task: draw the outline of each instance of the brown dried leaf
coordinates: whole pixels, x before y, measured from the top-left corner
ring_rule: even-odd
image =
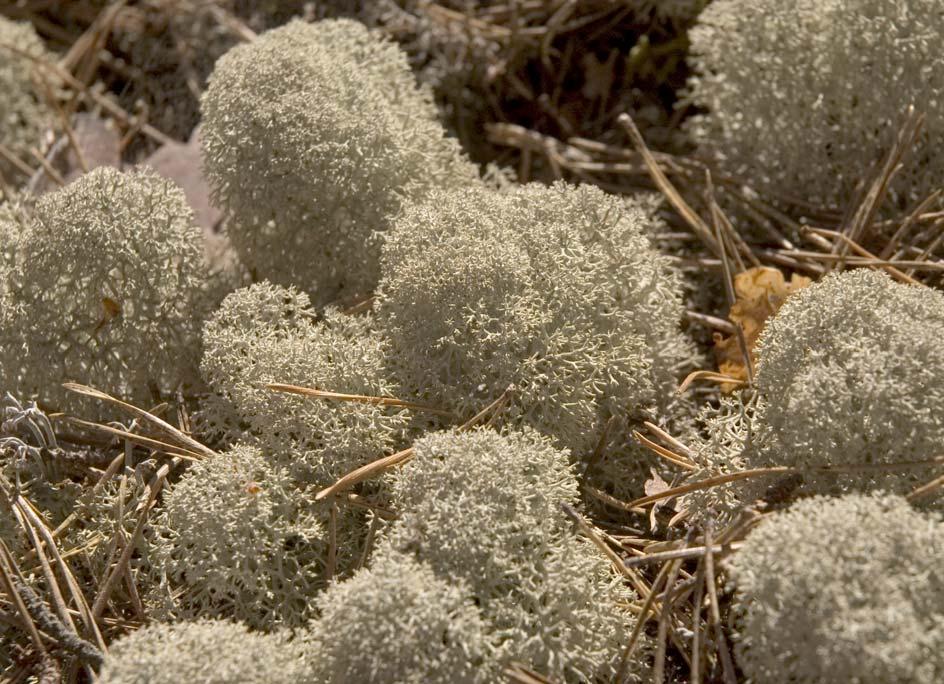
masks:
[[[105,320],[109,321],[120,316],[122,312],[122,308],[120,303],[113,299],[106,296],[102,298],[102,302]]]
[[[659,494],[671,488],[652,467],[650,469],[652,477],[644,482],[644,491],[646,496],[651,496]],[[667,505],[669,500],[656,502],[652,507],[650,511],[650,527],[653,532],[657,529],[657,524],[656,514],[658,509],[662,506]]]
[[[790,282],[786,282],[782,272],[772,267],[755,267],[737,274],[734,281],[736,300],[729,314],[729,320],[742,330],[746,344],[750,352],[752,367],[756,367],[756,343],[767,319],[774,315],[790,295],[812,283],[809,278],[793,274]],[[714,333],[714,349],[719,372],[746,382],[748,376],[736,335],[726,336]],[[733,383],[725,383],[721,385],[722,392],[729,393],[738,387]]]

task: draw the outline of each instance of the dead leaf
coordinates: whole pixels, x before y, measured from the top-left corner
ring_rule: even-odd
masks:
[[[102,302],[104,314],[104,320],[109,321],[121,315],[122,308],[119,302],[109,297],[106,296],[102,298]]]
[[[751,356],[752,368],[756,367],[756,344],[767,319],[774,315],[790,295],[812,283],[810,278],[793,274],[788,284],[780,270],[769,267],[754,267],[738,274],[734,283],[736,301],[729,312],[729,320],[740,327]],[[745,382],[748,376],[736,335],[726,336],[714,333],[714,349],[719,372]],[[722,383],[721,390],[729,394],[739,386],[734,383]]]
[[[121,136],[112,122],[87,113],[80,113],[75,116],[74,133],[76,142],[82,152],[83,159],[89,171],[101,167],[121,168]],[[65,167],[63,175],[67,183],[73,181],[84,173],[75,150],[70,147],[64,161]]]
[[[209,185],[203,174],[199,128],[197,128],[187,143],[167,143],[149,156],[144,163],[165,178],[174,182],[182,189],[194,213],[195,219],[209,237],[214,235],[215,228],[219,223],[221,213],[211,202]]]
[[[101,301],[103,310],[102,317],[96,325],[91,334],[91,338],[96,338],[99,332],[122,314],[122,308],[119,302],[107,296],[103,296]]]
[[[586,54],[581,60],[584,76],[584,82],[580,93],[589,100],[604,99],[608,97],[613,87],[615,76],[614,70],[619,51],[614,49],[607,57],[606,61],[601,61],[592,53]]]
[[[669,489],[670,485],[664,481],[654,468],[650,468],[652,478],[647,480],[644,484],[644,491],[646,496],[651,496],[659,494]],[[650,511],[650,525],[652,532],[657,529],[657,521],[656,516],[659,508],[668,505],[668,500],[655,502]]]
[[[182,189],[194,213],[194,218],[203,231],[205,260],[211,272],[223,272],[238,280],[239,267],[237,258],[227,237],[220,230],[222,222],[222,212],[212,204],[209,184],[203,173],[200,134],[198,126],[187,143],[167,143],[157,150],[143,163],[165,178],[174,182]]]
[[[60,175],[67,185],[87,172],[100,167],[121,168],[121,136],[110,121],[89,113],[78,113],[72,120],[72,139],[62,138],[49,152],[46,157],[47,161]],[[56,189],[60,187],[47,172],[35,176],[30,185],[31,192],[38,196]],[[81,160],[76,149],[81,150]]]

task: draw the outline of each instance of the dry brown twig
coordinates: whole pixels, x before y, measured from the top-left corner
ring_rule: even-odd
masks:
[[[710,251],[717,256],[723,255],[723,251],[717,239],[710,228],[683,198],[662,170],[644,142],[641,134],[630,116],[624,113],[618,117],[618,121],[627,133],[635,149],[642,157],[653,180],[671,204]]]
[[[749,469],[712,477],[671,488],[627,502],[623,502],[609,496],[604,501],[615,507],[628,511],[635,512],[646,505],[692,492],[738,481],[776,475],[803,474],[838,474],[850,472],[885,472],[913,468],[924,468],[944,463],[944,456],[928,459],[888,463],[837,465],[810,467],[804,468],[783,466]]]
[[[845,257],[851,244],[861,243],[867,227],[871,225],[886,195],[892,179],[901,168],[906,154],[916,143],[924,123],[925,115],[916,111],[913,105],[908,107],[895,142],[888,152],[885,158],[875,171],[875,177],[868,187],[864,197],[857,205],[850,221],[839,231],[848,241],[837,239],[832,246],[832,253]],[[842,267],[841,260],[836,266]]]
[[[709,519],[705,526],[705,581],[709,600],[711,625],[714,629],[716,644],[721,659],[725,684],[737,684],[733,663],[725,636],[721,619],[720,608],[717,593],[713,549],[713,522]]]
[[[689,471],[696,470],[697,466],[686,457],[670,450],[655,443],[642,435],[639,431],[634,430],[633,435],[639,442],[661,458],[672,464]]]
[[[659,618],[657,633],[655,661],[653,672],[653,683],[660,684],[664,681],[664,673],[668,635],[672,613],[673,601],[669,589],[674,586],[681,567],[681,561],[669,562],[670,569],[665,582],[666,590],[663,592],[665,596]]]
[[[711,173],[716,189],[742,209],[746,220],[766,232],[776,247],[760,246],[751,248],[723,215],[708,221],[699,217],[668,177],[678,178],[689,193],[704,196],[711,185],[705,182],[707,168],[695,159],[648,151],[628,116],[619,121],[631,138],[632,148],[622,148],[576,136],[565,142],[514,124],[493,124],[487,129],[491,142],[550,158],[565,173],[613,192],[630,194],[652,183],[678,212],[687,228],[716,256],[721,256],[719,240],[708,223],[719,221],[732,255],[745,257],[753,264],[768,264],[818,276],[837,267],[858,267],[883,268],[904,282],[921,282],[914,273],[935,274],[944,269],[944,262],[933,256],[944,242],[944,231],[932,229],[917,233],[912,228],[942,220],[932,209],[941,193],[933,193],[900,220],[878,219],[878,211],[887,192],[887,184],[903,163],[920,130],[922,117],[910,109],[904,116],[899,136],[875,171],[861,198],[854,202],[845,217],[831,208],[823,209],[782,193],[763,197],[754,191],[745,191],[751,184],[745,179]],[[780,207],[788,207],[832,233],[817,234]],[[875,249],[861,243],[859,236],[880,237],[889,228],[894,234]],[[818,251],[800,249],[784,236],[786,232],[806,238]],[[691,264],[707,269],[723,264],[700,258]],[[714,216],[719,203],[709,197],[706,204],[709,216]],[[911,244],[901,244],[907,234],[912,236]]]
[[[141,533],[151,510],[170,470],[170,464],[163,464],[155,474],[148,486],[146,502],[141,507],[137,523],[117,562],[113,566],[94,602],[92,608],[92,616],[96,621],[101,617],[109,597],[117,582],[124,573],[128,572],[128,564],[134,549],[134,541]]]

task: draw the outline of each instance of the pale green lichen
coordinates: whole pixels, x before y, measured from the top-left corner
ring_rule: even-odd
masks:
[[[547,434],[580,460],[595,450],[606,422],[612,418],[608,455],[617,462],[608,469],[612,486],[624,492],[639,481],[636,460],[612,456],[625,446],[631,422],[656,406],[674,383],[674,375],[692,352],[679,331],[682,309],[679,279],[644,235],[645,211],[591,187],[560,184],[549,187],[533,184],[500,194],[477,187],[436,193],[426,202],[407,207],[388,236],[383,255],[384,275],[377,304],[378,324],[390,340],[389,372],[412,399],[453,412],[460,420],[468,419],[514,384],[514,400],[502,419],[530,425]]]
[[[407,419],[400,410],[364,403],[321,399],[277,392],[267,387],[268,383],[283,383],[347,394],[375,396],[391,395],[393,388],[384,376],[384,347],[368,316],[349,316],[330,308],[321,320],[317,320],[305,293],[264,282],[231,293],[205,326],[201,374],[213,393],[205,400],[200,417],[204,432],[225,441],[248,440],[259,445],[267,455],[280,461],[299,479],[325,487],[349,471],[379,457],[392,448]]]
[[[41,151],[43,134],[55,120],[54,111],[47,102],[44,93],[43,78],[51,90],[55,90],[55,78],[51,76],[51,70],[42,70],[41,63],[55,64],[56,59],[45,47],[31,24],[15,22],[0,16],[0,92],[4,93],[0,105],[0,142],[11,152],[30,166],[34,162],[30,149]],[[21,171],[3,158],[0,162],[0,170],[8,182],[22,182],[26,180]]]
[[[72,184],[39,199],[18,236],[13,269],[7,281],[13,308],[0,352],[1,385],[25,398],[40,396],[55,408],[81,409],[93,418],[106,412],[101,403],[80,400],[60,386],[67,381],[89,384],[132,403],[153,404],[152,389],[169,392],[192,377],[207,276],[202,253],[202,236],[181,189],[147,170],[123,173],[103,167],[86,174]]]
[[[22,315],[23,304],[13,297],[13,287],[19,240],[27,222],[27,195],[17,195],[5,199],[0,205],[0,392],[16,391],[10,380],[13,370],[19,364],[22,353],[22,342],[12,325],[17,317]]]
[[[692,84],[692,99],[708,113],[693,120],[692,131],[728,173],[741,175],[757,188],[845,209],[864,173],[887,153],[897,138],[906,105],[911,104],[925,116],[922,133],[908,160],[890,182],[891,207],[902,208],[938,189],[944,180],[944,169],[935,150],[944,127],[944,58],[938,46],[944,23],[938,0],[714,0],[699,17],[699,24],[691,32],[693,65],[699,74]]]
[[[363,25],[347,20],[329,20],[311,24],[296,21],[265,33],[252,43],[234,48],[218,61],[203,100],[203,143],[206,172],[215,197],[230,213],[229,237],[244,263],[257,277],[303,288],[320,304],[372,291],[378,280],[381,235],[404,201],[423,198],[434,187],[462,186],[476,180],[475,168],[462,157],[455,142],[446,139],[429,94],[416,86],[405,57],[396,45],[369,33]]]
[[[697,467],[687,475],[687,480],[695,482],[746,470],[744,451],[752,441],[757,401],[736,396],[723,399],[718,406],[706,405],[699,414],[697,421],[701,429],[687,442],[693,462]],[[707,516],[716,520],[731,520],[747,501],[742,500],[743,492],[739,483],[730,483],[697,490],[681,497],[681,505],[697,519]]]
[[[152,615],[165,619],[188,619],[200,617],[233,618],[259,629],[303,625],[311,616],[311,598],[324,587],[328,532],[318,519],[311,503],[286,473],[255,448],[239,446],[190,466],[180,481],[168,487],[160,512],[155,517],[149,553],[153,587],[148,599]]]
[[[940,382],[944,369],[944,295],[929,288],[896,283],[889,276],[865,269],[830,276],[790,297],[772,320],[768,321],[758,344],[758,368],[755,379],[759,403],[753,422],[753,436],[743,452],[744,464],[754,468],[779,465],[805,468],[830,465],[849,466],[916,461],[933,457],[944,449],[944,387]],[[805,474],[805,490],[822,494],[876,488],[906,492],[930,476],[929,470],[904,467],[887,471],[855,471],[835,475]],[[754,499],[770,481],[754,481],[747,485],[747,496]]]
[[[333,585],[317,600],[320,617],[304,637],[311,681],[317,684],[342,684],[348,682],[374,682],[378,684],[418,684],[433,683],[482,684],[498,680],[499,671],[489,652],[487,626],[470,598],[465,584],[460,580],[438,576],[426,565],[402,554],[386,552],[375,556],[369,569],[362,570],[346,581]]]
[[[566,452],[554,448],[548,439],[531,430],[502,435],[488,429],[464,433],[452,431],[428,434],[414,444],[414,459],[404,466],[395,485],[393,499],[400,515],[382,542],[383,547],[411,555],[430,566],[438,576],[464,582],[487,622],[495,658],[504,665],[517,660],[558,681],[585,681],[613,675],[623,639],[632,629],[633,617],[619,605],[633,597],[609,566],[608,562],[590,542],[577,537],[561,506],[577,502],[577,484]],[[630,669],[637,674],[642,665],[638,662]]]
[[[300,650],[282,634],[262,634],[250,631],[243,625],[227,621],[202,619],[196,621],[171,624],[150,624],[122,637],[112,644],[98,679],[99,684],[179,684],[183,682],[200,682],[204,684],[292,684],[305,680]]]
[[[737,658],[746,675],[756,684],[846,682],[930,684],[944,679],[944,572],[939,561],[944,553],[944,525],[938,518],[921,515],[898,496],[849,494],[840,498],[815,497],[798,502],[788,510],[765,520],[749,534],[742,547],[726,563],[739,616]]]

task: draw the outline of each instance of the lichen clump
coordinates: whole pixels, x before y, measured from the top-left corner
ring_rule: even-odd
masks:
[[[368,316],[350,316],[329,308],[318,321],[306,293],[264,282],[230,293],[204,329],[204,352],[200,373],[213,392],[202,405],[201,420],[205,433],[224,441],[247,440],[259,445],[268,456],[286,465],[298,479],[325,487],[349,471],[379,457],[392,447],[407,418],[400,411],[367,403],[329,400],[276,392],[266,386],[274,382],[355,395],[384,396],[395,391],[385,378],[383,345]]]
[[[54,86],[55,80],[49,70],[43,70],[38,63],[45,62],[53,65],[56,60],[47,50],[31,24],[11,21],[0,16],[0,90],[4,97],[0,101],[0,142],[11,152],[22,160],[32,161],[31,148],[41,152],[42,135],[54,120],[54,111],[46,101],[42,84],[44,77],[48,85]],[[19,170],[5,159],[0,159],[0,169],[7,180],[25,180]]]
[[[899,496],[849,494],[840,498],[815,497],[798,502],[786,512],[765,520],[749,534],[743,546],[727,563],[740,616],[737,658],[747,677],[760,684],[790,681],[799,684],[819,682],[924,683],[940,682],[944,673],[944,575],[939,560],[944,552],[944,526],[939,519],[921,515]]]
[[[693,65],[700,75],[691,83],[694,102],[707,110],[706,116],[695,119],[691,128],[706,151],[714,155],[726,172],[740,175],[757,188],[845,209],[864,173],[894,145],[907,103],[926,116],[920,140],[911,153],[915,156],[890,181],[891,206],[900,209],[938,189],[944,181],[944,168],[935,149],[944,129],[944,61],[938,39],[944,31],[944,19],[937,0],[718,0],[709,4],[691,33]]]
[[[311,505],[283,469],[270,462],[257,448],[240,446],[192,465],[178,482],[168,487],[160,513],[155,519],[150,551],[153,590],[149,599],[152,615],[166,619],[191,619],[201,617],[233,618],[257,629],[303,625],[311,616],[311,599],[325,584],[326,531],[313,512]]]
[[[380,236],[404,201],[424,197],[434,187],[453,187],[475,181],[475,168],[462,157],[455,142],[446,139],[429,94],[417,88],[406,59],[397,46],[374,35],[356,21],[338,20],[308,24],[296,20],[226,54],[217,64],[202,103],[205,168],[216,199],[230,213],[229,237],[246,266],[258,277],[286,285],[298,285],[320,304],[372,291],[379,277]]]
[[[778,465],[801,467],[887,463],[928,459],[944,449],[944,391],[940,379],[944,373],[944,295],[929,288],[896,283],[889,276],[865,269],[830,276],[792,296],[766,325],[758,344],[758,368],[755,379],[759,402],[753,422],[754,435],[744,454],[746,467]],[[929,471],[911,468],[888,472],[853,472],[835,476],[806,474],[807,488],[818,493],[833,493],[850,489],[893,488],[905,493],[925,479]]]
[[[465,433],[451,431],[428,434],[414,444],[415,458],[403,467],[392,494],[400,516],[383,541],[384,546],[424,562],[440,577],[463,582],[488,623],[492,650],[499,663],[523,662],[556,680],[586,681],[613,674],[622,639],[631,631],[633,618],[618,605],[631,599],[631,592],[610,569],[607,561],[590,542],[577,537],[561,505],[577,503],[577,484],[566,452],[554,448],[548,439],[531,430],[502,435],[486,429]]]
[[[454,682],[458,684],[482,684],[495,681],[498,674],[494,662],[489,659],[487,626],[471,601],[463,581],[435,575],[429,567],[407,556],[389,552],[374,557],[371,567],[357,573],[350,580],[332,585],[317,601],[321,616],[305,636],[306,654],[312,681],[321,684],[341,684],[345,682],[368,682],[410,684],[433,682]]]
[[[11,278],[14,272],[15,246],[19,238],[21,224],[10,211],[9,202],[4,202],[0,207],[0,391],[9,391],[9,380],[17,363],[17,357],[13,352],[16,347],[16,341],[11,332],[11,327],[20,307],[14,299],[11,291],[12,283]]]
[[[655,406],[689,351],[678,330],[682,309],[679,280],[643,233],[647,217],[641,209],[593,188],[560,183],[550,187],[532,184],[502,194],[476,188],[435,193],[428,201],[407,207],[390,233],[383,252],[384,275],[377,306],[379,324],[390,340],[389,372],[411,399],[451,411],[465,421],[514,384],[516,397],[505,418],[533,426],[580,459],[593,451],[609,418],[615,421],[609,437],[622,443],[632,418]]]
[[[175,684],[182,682],[201,682],[207,684],[292,684],[303,680],[304,672],[299,651],[282,635],[271,635],[251,632],[243,625],[226,621],[204,620],[171,624],[154,623],[136,630],[112,643],[97,681],[101,684]]]
[[[150,406],[154,401],[153,389],[170,392],[193,376],[199,345],[199,320],[207,279],[202,249],[202,236],[181,189],[147,170],[126,173],[100,167],[60,190],[40,197],[25,224],[16,226],[17,239],[7,284],[8,310],[0,348],[0,385],[24,398],[40,396],[56,408],[83,407],[93,416],[104,410],[99,402],[81,402],[60,386],[67,380],[91,385],[131,402]]]
[[[707,405],[702,408],[695,421],[701,430],[693,430],[687,445],[696,468],[688,474],[687,480],[695,482],[713,477],[727,475],[747,469],[744,454],[753,437],[756,398],[745,401],[744,396],[724,397],[718,406]],[[707,516],[716,520],[732,520],[747,501],[741,499],[745,496],[743,483],[734,482],[696,490],[680,498],[681,505],[690,512],[692,519],[700,521]],[[755,489],[755,494],[761,494],[766,500],[768,491]],[[764,480],[761,485],[766,486],[771,484],[769,480]],[[795,481],[795,475],[788,480]],[[788,481],[786,477],[778,482]]]

